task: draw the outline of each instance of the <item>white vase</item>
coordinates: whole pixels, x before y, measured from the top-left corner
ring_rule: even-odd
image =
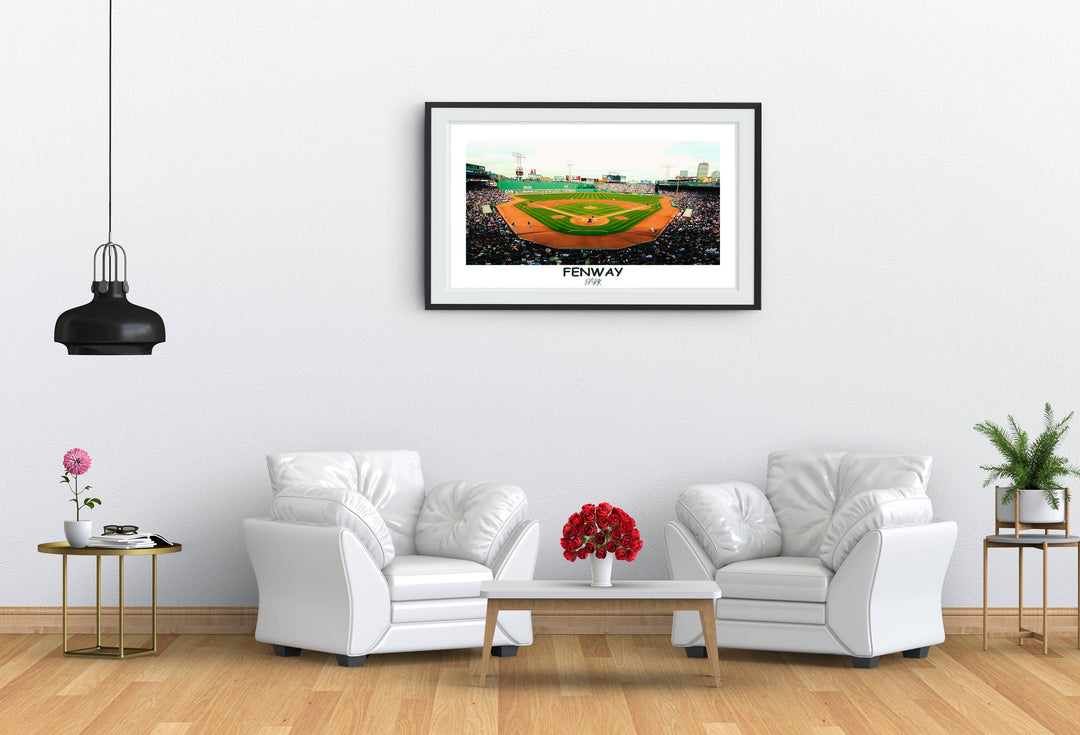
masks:
[[[612,586],[611,577],[614,555],[608,554],[602,559],[597,558],[594,552],[590,557],[590,565],[592,578],[591,587],[608,587]]]
[[[92,531],[91,526],[91,521],[87,520],[79,520],[77,521],[64,521],[64,528],[65,536],[70,547],[75,548],[85,548]]]
[[[1054,493],[1058,500],[1058,510],[1054,509],[1047,501],[1044,491],[1040,489],[1022,489],[1017,492],[1019,507],[1019,518],[1021,523],[1029,524],[1036,523],[1060,523],[1065,521],[1064,491],[1055,489]],[[1016,523],[1016,509],[1013,502],[1003,505],[1002,500],[1008,488],[997,487],[996,492],[996,515],[998,523]]]

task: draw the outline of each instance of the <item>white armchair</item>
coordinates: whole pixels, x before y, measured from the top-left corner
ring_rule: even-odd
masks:
[[[716,603],[716,636],[720,647],[849,655],[857,668],[874,668],[880,656],[901,651],[905,657],[926,657],[930,646],[944,641],[940,593],[958,530],[954,522],[932,522],[932,506],[925,493],[931,466],[931,457],[830,452],[781,452],[770,455],[765,492],[744,481],[695,486],[683,491],[676,504],[676,519],[664,527],[665,545],[672,579],[715,579],[723,597]],[[695,613],[675,613],[671,643],[686,648],[688,657],[705,656],[700,620]]]
[[[245,519],[242,528],[259,589],[259,609],[255,638],[272,645],[277,656],[296,656],[304,649],[335,653],[341,666],[362,666],[367,654],[482,646],[486,605],[479,593],[480,582],[495,579],[532,579],[538,548],[538,523],[526,519],[527,503],[520,487],[450,481],[425,490],[418,453],[409,451],[358,451],[278,454],[266,457],[273,491],[272,518]],[[531,617],[528,611],[499,613],[493,655],[515,655],[518,646],[532,644]]]

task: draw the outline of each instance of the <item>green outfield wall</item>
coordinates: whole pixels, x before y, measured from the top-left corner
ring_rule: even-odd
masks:
[[[507,179],[500,179],[499,188],[503,190],[516,191],[545,191],[549,190],[572,191],[580,190],[595,191],[595,185],[591,183],[571,181],[538,181]]]

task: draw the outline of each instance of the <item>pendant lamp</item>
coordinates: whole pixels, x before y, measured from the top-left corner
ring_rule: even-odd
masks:
[[[57,318],[54,333],[55,341],[64,344],[71,355],[149,355],[155,345],[165,341],[165,330],[162,318],[152,310],[130,303],[127,298],[127,257],[125,249],[112,241],[112,0],[109,0],[109,113],[108,240],[94,250],[93,263],[92,301],[66,311]]]

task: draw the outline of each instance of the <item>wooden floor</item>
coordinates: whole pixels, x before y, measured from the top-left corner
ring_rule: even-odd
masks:
[[[1075,639],[1054,638],[1049,655],[999,639],[984,654],[979,636],[952,636],[925,659],[903,659],[899,654],[883,657],[877,670],[854,670],[846,657],[721,650],[722,689],[712,689],[706,660],[688,659],[663,636],[539,636],[515,658],[497,660],[498,673],[484,690],[469,683],[480,659],[480,649],[371,656],[364,668],[340,668],[332,656],[305,651],[299,658],[278,658],[248,635],[159,636],[160,655],[123,661],[96,661],[62,657],[59,636],[0,635],[0,733],[121,733],[125,735],[197,733],[429,733],[456,735],[471,733],[619,733],[700,733],[704,735],[890,733],[1080,733],[1080,655]],[[91,636],[75,636],[73,645],[91,645]]]

